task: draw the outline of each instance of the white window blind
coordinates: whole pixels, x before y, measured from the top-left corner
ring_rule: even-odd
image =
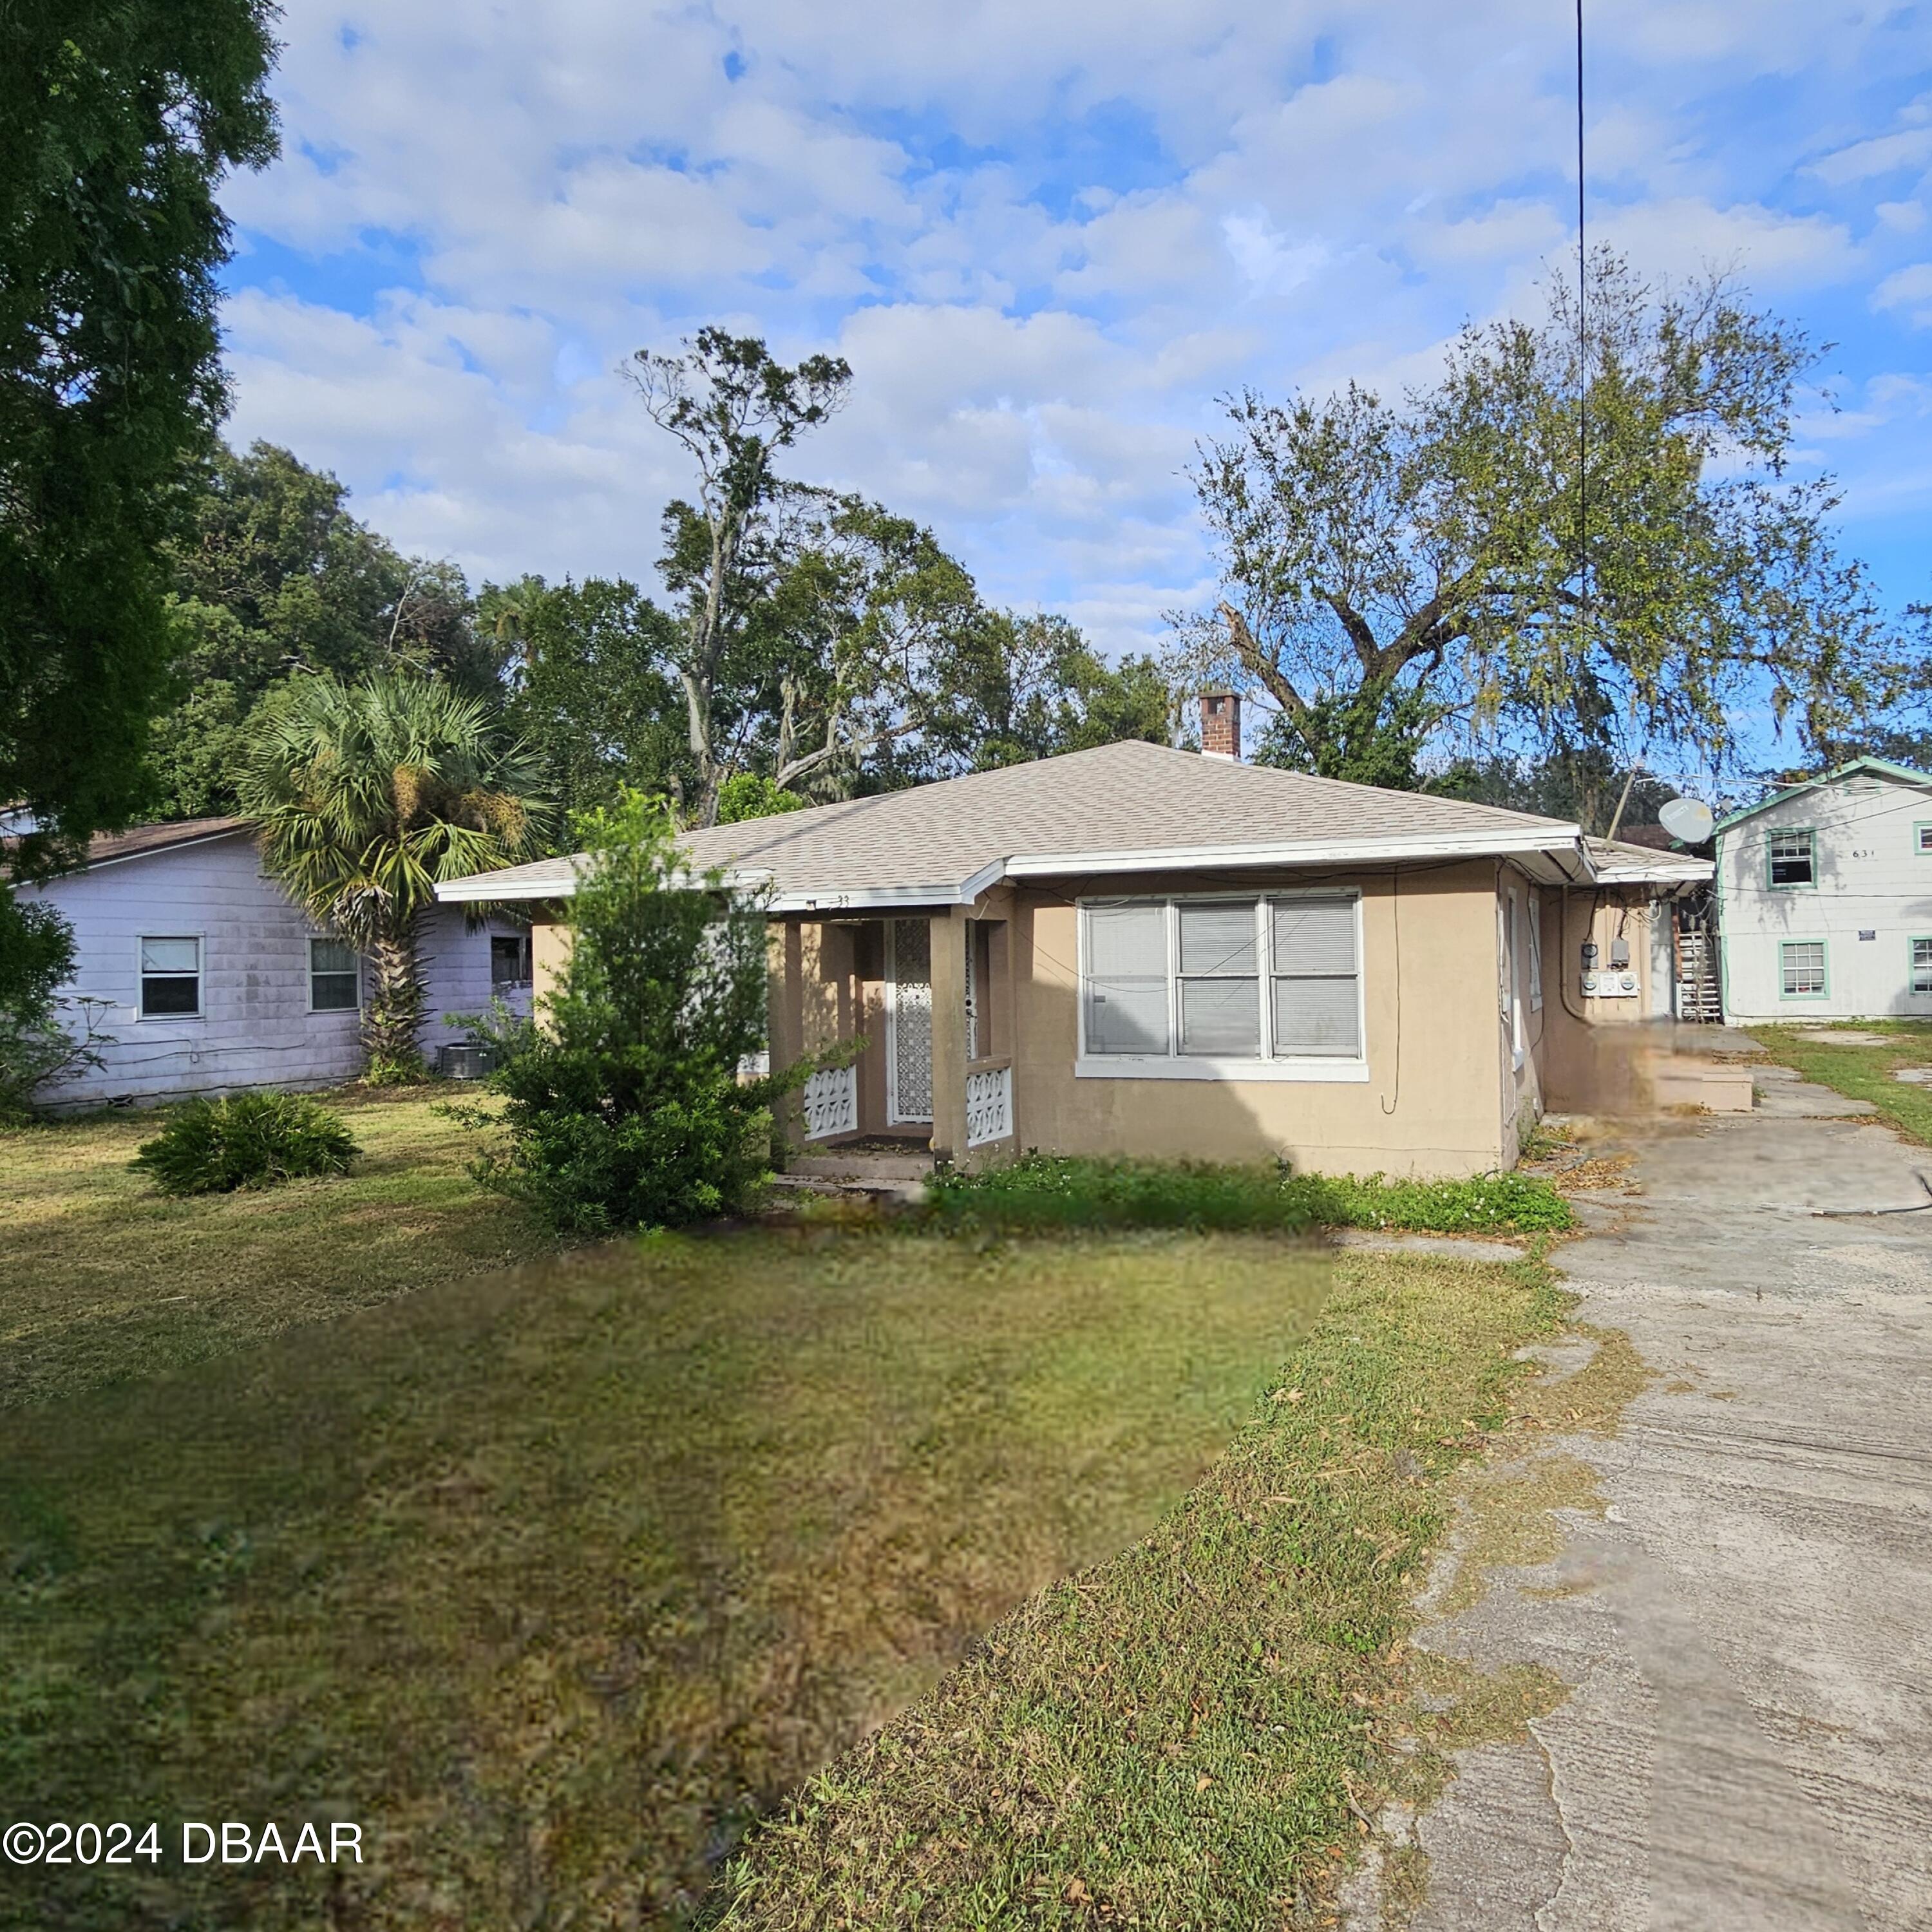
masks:
[[[1087,1051],[1094,1054],[1166,1054],[1169,1044],[1168,940],[1166,904],[1155,902],[1088,908],[1087,913],[1087,972],[1084,990]]]
[[[1354,1056],[1360,1053],[1355,900],[1340,897],[1276,901],[1271,904],[1274,1050],[1276,1055]]]
[[[1258,942],[1256,901],[1248,900],[1230,904],[1184,903],[1177,907],[1179,928],[1180,1051],[1185,1055],[1253,1058],[1261,1052]]]

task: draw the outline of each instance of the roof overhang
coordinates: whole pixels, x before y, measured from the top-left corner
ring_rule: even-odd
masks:
[[[1163,872],[1441,863],[1463,860],[1510,858],[1548,884],[1577,883],[1594,877],[1578,826],[1564,825],[1511,836],[1464,834],[1394,839],[1301,842],[1017,854],[993,860],[964,878],[886,886],[813,886],[774,891],[772,873],[754,867],[725,870],[722,880],[728,890],[765,894],[765,910],[777,914],[830,911],[885,913],[916,907],[969,904],[1001,880],[1056,877],[1121,877]],[[441,883],[434,890],[440,902],[502,903],[562,899],[574,896],[575,878],[518,878],[511,872],[478,874]]]
[[[1077,850],[1016,855],[1005,861],[1005,876],[1013,878],[1130,874],[1196,869],[1212,870],[1388,864],[1501,857],[1546,860],[1562,878],[1587,876],[1580,826],[1564,825],[1514,836],[1484,834],[1441,835],[1410,838],[1280,842],[1255,844],[1171,847],[1097,852]]]

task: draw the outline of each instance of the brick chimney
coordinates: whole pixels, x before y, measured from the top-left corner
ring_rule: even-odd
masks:
[[[1238,761],[1241,755],[1240,698],[1230,691],[1203,693],[1199,698],[1202,744],[1204,755]]]

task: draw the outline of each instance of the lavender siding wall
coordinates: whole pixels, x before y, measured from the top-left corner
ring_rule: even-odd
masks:
[[[315,1087],[354,1078],[362,1066],[356,1012],[310,1012],[308,941],[316,931],[276,884],[262,876],[253,844],[244,834],[231,835],[97,866],[38,889],[74,926],[79,964],[67,994],[98,1000],[96,1024],[114,1040],[102,1049],[106,1065],[50,1090],[44,1098],[58,1107],[151,1100],[254,1087]],[[445,1024],[446,1014],[482,1011],[490,1004],[490,934],[520,930],[505,919],[469,932],[459,908],[440,908],[428,916],[424,935],[429,1018],[421,1036],[426,1054],[462,1031]],[[201,1016],[142,1018],[140,1011],[140,943],[142,936],[198,935],[203,943]],[[526,988],[512,997],[526,1010]]]

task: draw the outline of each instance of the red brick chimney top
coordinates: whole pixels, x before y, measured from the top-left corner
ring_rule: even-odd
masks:
[[[1241,755],[1240,700],[1239,694],[1228,692],[1203,692],[1199,699],[1202,752],[1205,755],[1238,760]]]

